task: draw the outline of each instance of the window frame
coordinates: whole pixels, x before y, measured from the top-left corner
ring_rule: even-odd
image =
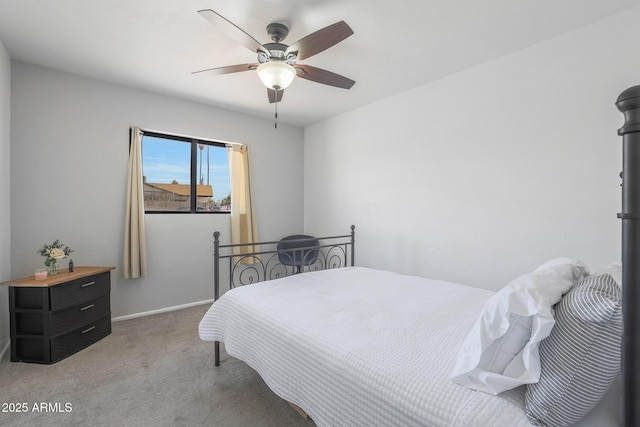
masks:
[[[227,215],[231,213],[231,210],[197,211],[197,187],[198,179],[197,175],[198,149],[198,145],[205,145],[223,148],[226,150],[228,144],[222,142],[192,137],[170,134],[154,131],[141,130],[143,137],[141,144],[142,146],[142,157],[141,162],[143,177],[144,175],[144,136],[190,143],[190,180],[189,211],[165,210],[147,210],[145,205],[144,210],[145,214],[202,214],[206,215],[211,214],[223,214]]]

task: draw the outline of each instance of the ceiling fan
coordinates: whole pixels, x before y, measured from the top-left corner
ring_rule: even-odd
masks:
[[[250,35],[215,11],[208,9],[197,11],[203,17],[209,21],[229,37],[238,42],[257,54],[257,63],[242,64],[213,68],[197,71],[191,74],[207,73],[217,75],[253,70],[257,70],[259,78],[267,88],[269,103],[281,102],[284,91],[296,76],[319,83],[344,89],[348,89],[355,85],[355,81],[335,73],[309,65],[297,64],[297,60],[306,59],[331,47],[353,34],[353,30],[342,20],[308,35],[290,45],[282,44],[289,31],[287,26],[281,23],[270,23],[266,28],[268,34],[273,42],[263,45]]]

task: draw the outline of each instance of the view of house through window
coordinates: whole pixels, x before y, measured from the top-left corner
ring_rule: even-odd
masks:
[[[229,168],[227,150],[225,144],[144,131],[142,141],[142,167],[143,171],[145,212],[230,212],[231,201]]]

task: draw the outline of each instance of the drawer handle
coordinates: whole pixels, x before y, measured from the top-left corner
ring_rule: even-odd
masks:
[[[95,281],[94,281],[81,285],[82,288],[90,286],[95,284]]]
[[[94,307],[94,304],[90,304],[90,305],[81,308],[80,311],[83,311],[91,308]]]
[[[82,334],[84,334],[93,330],[94,328],[95,330],[95,326],[93,326],[87,329],[82,331]]]

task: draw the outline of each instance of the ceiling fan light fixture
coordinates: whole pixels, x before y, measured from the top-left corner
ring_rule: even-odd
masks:
[[[257,69],[258,76],[262,82],[267,88],[277,90],[285,90],[292,82],[296,75],[296,70],[289,64],[282,62],[275,62],[271,61],[260,64]]]

